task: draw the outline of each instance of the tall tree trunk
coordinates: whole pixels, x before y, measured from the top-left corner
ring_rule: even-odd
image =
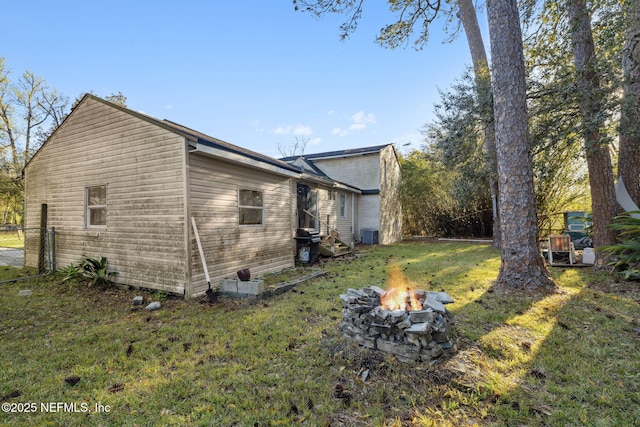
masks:
[[[584,139],[592,201],[593,239],[595,248],[616,243],[614,231],[607,228],[612,222],[616,212],[616,208],[613,173],[609,147],[605,142],[600,131],[604,122],[602,112],[603,101],[600,88],[600,81],[598,73],[590,19],[585,0],[569,0],[569,6],[568,10],[571,32],[578,91],[579,107],[582,118]],[[595,268],[601,268],[604,263],[604,254],[600,251],[596,250]]]
[[[632,199],[640,207],[640,1],[626,1],[624,7],[626,29],[623,55],[624,83],[624,95],[622,103],[619,132],[619,147],[618,170]]]
[[[499,248],[501,243],[500,218],[497,208],[498,191],[497,165],[495,135],[493,116],[493,103],[490,72],[485,49],[477,18],[476,11],[471,0],[458,0],[459,16],[465,31],[473,63],[477,95],[480,105],[484,136],[484,149],[487,162],[487,166],[493,210],[493,247]]]
[[[511,289],[555,291],[557,288],[548,271],[539,249],[539,234],[536,215],[536,210],[526,96],[525,70],[521,31],[517,4],[517,0],[487,0],[487,6],[491,47],[494,102],[494,116],[499,187],[498,203],[501,221],[502,241],[502,261],[499,275],[496,281],[496,286]]]

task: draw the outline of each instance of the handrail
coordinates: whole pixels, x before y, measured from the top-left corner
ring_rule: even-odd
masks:
[[[337,235],[339,239],[339,234],[338,230],[334,228],[317,216],[308,211],[304,209],[303,208],[303,212],[309,215],[317,220],[323,225],[324,225],[332,231],[334,231]]]
[[[329,224],[307,210],[303,209],[303,212],[318,220],[321,224],[326,226],[332,232],[329,237],[330,247],[331,252],[335,254],[336,248],[335,250],[336,240],[346,245],[342,239],[340,238],[340,234],[337,229],[334,228]]]

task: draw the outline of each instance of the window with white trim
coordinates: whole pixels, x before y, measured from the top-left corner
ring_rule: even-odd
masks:
[[[86,188],[85,202],[86,228],[106,228],[107,208],[106,189],[106,185],[99,186],[92,186]]]
[[[242,189],[238,189],[238,195],[239,225],[264,225],[264,209],[263,192],[254,190]]]
[[[342,218],[346,218],[347,216],[347,196],[344,194],[340,194],[340,217]]]

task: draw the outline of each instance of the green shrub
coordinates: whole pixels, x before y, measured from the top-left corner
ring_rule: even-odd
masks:
[[[71,264],[67,266],[58,269],[58,273],[63,276],[63,282],[67,282],[76,283],[83,281],[83,278],[81,274],[80,264]]]
[[[625,212],[615,218],[615,222],[609,226],[609,228],[620,231],[619,237],[621,241],[615,245],[600,248],[613,256],[613,260],[608,265],[614,269],[624,275],[625,279],[640,280],[640,218],[635,218],[630,215],[635,214],[640,214],[640,211]]]
[[[107,270],[107,258],[102,256],[100,260],[88,257],[86,257],[77,264],[71,264],[68,266],[61,269],[60,270],[64,277],[63,282],[85,282],[92,286],[111,287],[114,283],[111,279],[119,273]]]

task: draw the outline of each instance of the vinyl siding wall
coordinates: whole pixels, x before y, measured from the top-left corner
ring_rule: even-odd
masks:
[[[381,181],[379,202],[380,204],[380,223],[379,244],[389,244],[402,240],[401,177],[401,168],[392,146],[388,146],[380,152]]]
[[[34,157],[25,170],[26,186],[25,219],[26,227],[37,227],[40,223],[41,204],[48,204],[48,226],[57,228],[57,264],[62,267],[77,262],[84,256],[96,258],[107,256],[110,269],[119,272],[116,281],[130,285],[183,294],[187,276],[184,237],[184,168],[185,142],[183,138],[141,119],[88,97],[79,104],[71,115]],[[85,200],[86,186],[106,185],[107,211],[107,224],[105,229],[88,229],[85,225]],[[26,266],[37,266],[37,235],[27,239],[26,250]]]
[[[214,287],[224,278],[236,278],[236,271],[249,267],[253,278],[268,272],[275,272],[293,266],[294,245],[291,206],[295,204],[295,198],[289,178],[226,162],[201,154],[190,154],[189,174],[190,178],[190,215],[195,218],[211,280]],[[239,225],[238,214],[238,189],[257,190],[263,192],[264,213],[264,225]],[[193,295],[202,294],[207,288],[205,276],[194,235],[191,232],[191,256]]]
[[[379,231],[379,240],[380,238],[380,218],[379,214],[380,210],[380,197],[377,193],[372,195],[364,195],[360,196],[359,206],[360,206],[358,218],[359,219],[357,231],[358,233],[358,240],[361,240],[360,231],[365,228],[377,230]]]
[[[356,187],[363,190],[380,189],[380,162],[378,153],[364,155],[352,156],[341,158],[337,158],[313,160],[315,165],[322,170],[325,174],[333,179]]]
[[[354,207],[352,203],[352,193],[331,190],[331,194],[328,189],[318,189],[319,209],[319,214],[320,218],[324,223],[328,222],[330,226],[338,231],[341,240],[347,243],[351,243],[352,225],[352,215],[354,215]],[[340,204],[340,195],[346,196],[346,217],[341,217]],[[321,223],[320,228],[321,234],[325,235],[329,234],[326,224]]]
[[[401,177],[401,171],[393,146],[389,145],[378,152],[338,158],[322,159],[314,160],[314,164],[333,179],[352,185],[363,190],[380,190],[380,194],[360,195],[356,229],[357,238],[360,239],[360,230],[364,228],[378,229],[379,243],[387,244],[402,240],[402,219],[400,193]]]

